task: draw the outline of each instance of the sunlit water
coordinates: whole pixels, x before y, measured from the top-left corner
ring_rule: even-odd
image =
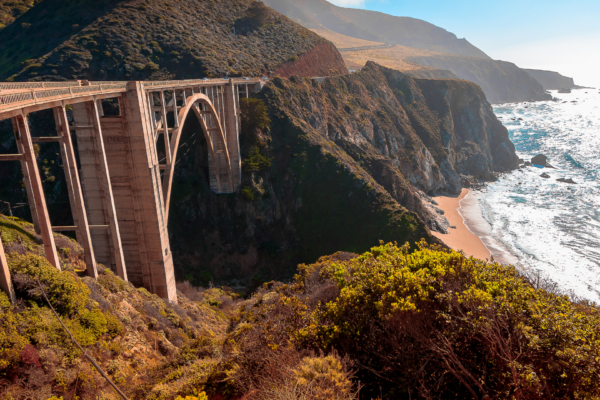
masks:
[[[494,106],[495,113],[508,129],[519,157],[528,160],[540,153],[548,156],[548,162],[557,169],[531,167],[507,174],[488,186],[479,198],[484,218],[492,225],[491,235],[503,244],[506,249],[519,258],[521,268],[536,271],[558,283],[562,288],[577,295],[600,303],[600,91],[596,89],[583,89],[567,94],[552,93],[560,102],[519,103]],[[556,182],[556,178],[573,178],[577,185]],[[546,179],[539,176],[545,172],[552,178]]]

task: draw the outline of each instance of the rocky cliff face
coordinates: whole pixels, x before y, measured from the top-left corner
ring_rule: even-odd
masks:
[[[29,80],[83,79],[98,80],[185,79],[206,76],[253,76],[270,75],[281,67],[295,74],[313,76],[329,71],[343,73],[347,70],[339,54],[327,41],[257,1],[249,0],[231,0],[226,2],[207,0],[189,1],[143,0],[77,0],[66,2],[59,0],[44,0],[0,32],[0,79]],[[299,60],[301,64],[294,66],[294,60]]]
[[[545,90],[558,90],[564,88],[576,88],[573,78],[566,77],[556,72],[550,71],[527,69],[524,70],[528,73],[537,81],[543,86]]]
[[[256,278],[259,282],[268,278],[289,276],[298,262],[309,262],[332,250],[361,251],[382,240],[411,241],[420,236],[431,239],[428,228],[444,231],[446,225],[425,193],[445,191],[456,192],[461,189],[461,174],[494,180],[493,171],[503,171],[516,167],[518,162],[506,130],[496,119],[482,91],[474,84],[462,81],[416,80],[404,74],[370,63],[362,71],[351,75],[328,78],[323,82],[295,77],[288,79],[275,78],[257,95],[268,107],[272,125],[260,133],[263,157],[272,157],[272,166],[261,169],[251,168],[247,160],[257,157],[245,149],[242,154],[244,160],[242,192],[233,195],[218,196],[209,191],[207,152],[196,125],[190,120],[183,142],[199,141],[178,165],[170,219],[171,241],[179,278],[200,279],[204,276],[224,280]],[[249,132],[242,132],[242,148],[248,149]]]

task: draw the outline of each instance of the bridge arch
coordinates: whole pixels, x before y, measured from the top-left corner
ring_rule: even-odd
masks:
[[[217,188],[218,192],[222,192],[224,184],[221,178],[226,173],[228,186],[233,189],[233,177],[231,167],[231,160],[227,146],[226,136],[217,112],[209,97],[201,93],[195,93],[185,98],[185,104],[179,109],[177,117],[178,123],[172,133],[170,141],[171,163],[167,164],[163,181],[163,192],[165,204],[165,217],[168,219],[171,193],[178,149],[182,131],[190,111],[194,113],[200,123],[204,135],[207,143]],[[204,106],[204,110],[199,107]]]

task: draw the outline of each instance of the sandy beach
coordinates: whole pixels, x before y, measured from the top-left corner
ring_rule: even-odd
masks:
[[[433,232],[431,233],[450,247],[457,250],[463,250],[467,256],[473,256],[480,259],[491,259],[502,264],[519,265],[519,260],[513,254],[509,253],[503,245],[490,235],[491,226],[483,217],[479,203],[480,193],[471,191],[463,188],[459,196],[439,196],[434,198],[438,205],[444,212],[451,226],[455,225],[456,229],[450,228],[448,234]]]
[[[440,196],[434,198],[438,205],[444,212],[451,226],[457,229],[449,228],[449,234],[444,234],[436,232],[431,233],[450,247],[456,250],[463,250],[467,256],[473,256],[480,259],[490,259],[491,253],[478,236],[469,230],[460,211],[462,208],[461,203],[469,193],[469,189],[462,189],[460,195],[454,197],[448,196]]]

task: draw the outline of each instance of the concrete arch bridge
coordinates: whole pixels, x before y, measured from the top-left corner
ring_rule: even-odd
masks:
[[[52,231],[75,231],[78,241],[84,249],[88,276],[98,277],[97,263],[102,263],[126,280],[172,302],[177,301],[172,257],[167,229],[170,197],[181,134],[186,119],[192,114],[198,119],[208,145],[210,185],[215,193],[232,193],[238,190],[241,177],[241,164],[239,148],[239,100],[262,88],[264,80],[257,78],[132,82],[88,82],[0,83],[0,120],[12,119],[18,154],[0,154],[0,161],[20,162],[35,230],[43,239],[46,258],[56,268],[61,269]],[[51,226],[33,143],[54,143],[60,148],[75,226],[61,227]],[[47,109],[53,109],[57,136],[33,137],[29,129],[28,114]],[[0,241],[0,286],[14,298],[9,272]],[[119,115],[105,115],[101,102],[107,99],[117,99]],[[67,105],[72,109],[72,126],[67,115]]]

